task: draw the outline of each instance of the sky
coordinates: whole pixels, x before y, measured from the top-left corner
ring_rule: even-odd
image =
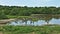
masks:
[[[53,6],[60,7],[60,0],[0,0],[0,5],[4,5],[11,6],[25,6],[34,7],[47,6]]]

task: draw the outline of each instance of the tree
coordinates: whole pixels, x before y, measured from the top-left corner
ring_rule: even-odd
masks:
[[[7,19],[8,18],[4,13],[3,11],[0,11],[0,19]]]

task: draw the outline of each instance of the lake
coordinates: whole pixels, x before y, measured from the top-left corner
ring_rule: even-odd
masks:
[[[60,15],[35,15],[31,16],[33,18],[20,18],[14,21],[12,21],[6,24],[9,25],[13,25],[26,26],[38,26],[50,24],[55,24],[60,25]]]

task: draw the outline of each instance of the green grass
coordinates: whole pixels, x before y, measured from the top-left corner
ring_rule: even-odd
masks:
[[[30,18],[30,16],[15,16],[7,15],[8,18]]]
[[[30,16],[11,16],[7,15],[7,16],[10,20],[12,18],[23,19],[32,19],[32,21],[36,21],[40,18],[34,18]]]
[[[44,25],[46,26],[0,26],[0,31],[4,33],[5,34],[60,34],[60,26],[58,25],[59,26],[56,25],[52,26],[48,26]]]

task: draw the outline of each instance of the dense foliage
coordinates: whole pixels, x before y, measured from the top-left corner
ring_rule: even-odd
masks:
[[[46,26],[0,26],[0,32],[2,32],[4,34],[60,34],[60,26],[58,25],[50,25]]]
[[[30,16],[32,14],[60,14],[60,7],[31,7],[23,6],[25,7],[17,6],[4,6],[0,5],[0,18],[3,13],[3,15],[7,15],[18,16]],[[2,13],[2,14],[1,15],[1,13]]]
[[[57,7],[31,7],[23,6],[25,7],[17,6],[0,6],[0,13],[2,11],[3,12],[7,15],[14,15],[27,16],[33,14],[60,14],[60,7],[56,8]]]

